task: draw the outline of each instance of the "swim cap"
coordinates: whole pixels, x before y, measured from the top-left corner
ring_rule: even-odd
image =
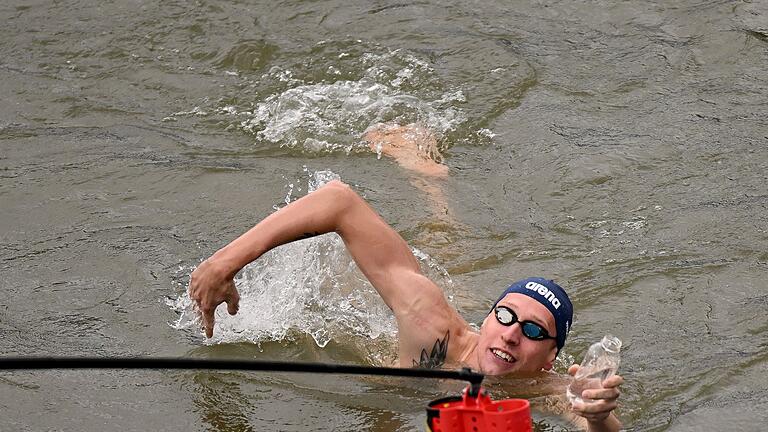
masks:
[[[559,354],[560,349],[564,346],[566,338],[571,326],[573,314],[573,307],[571,302],[564,289],[553,281],[537,277],[532,277],[515,282],[505,290],[492,306],[491,311],[495,308],[498,303],[509,293],[519,293],[531,297],[547,308],[554,317],[556,326],[556,342]]]

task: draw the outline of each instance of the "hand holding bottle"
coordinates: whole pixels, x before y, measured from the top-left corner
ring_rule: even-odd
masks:
[[[574,413],[585,418],[588,422],[589,430],[618,430],[620,423],[611,413],[617,406],[617,400],[620,395],[619,387],[623,382],[623,378],[615,374],[620,362],[619,354],[621,343],[620,339],[610,336],[605,336],[601,341],[592,345],[588,350],[581,365],[572,365],[567,372],[575,378],[566,391]]]
[[[618,399],[620,395],[619,387],[625,380],[619,375],[613,375],[602,381],[602,387],[598,388],[586,389],[582,391],[582,400],[578,401],[575,400],[571,402],[572,410],[575,414],[585,418],[591,424],[606,422],[614,409],[618,407]],[[581,365],[573,365],[568,369],[568,373],[573,376],[579,371]]]

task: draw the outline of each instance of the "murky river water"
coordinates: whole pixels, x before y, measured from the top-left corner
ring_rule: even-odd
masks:
[[[240,279],[246,297],[240,317],[225,322],[211,345],[186,320],[183,295],[190,271],[198,262],[286,202],[305,194],[314,181],[337,176],[351,184],[420,252],[424,265],[470,322],[478,322],[506,283],[531,274],[550,276],[570,288],[577,319],[558,371],[606,332],[624,340],[621,372],[626,380],[618,414],[631,431],[765,430],[768,419],[768,186],[768,5],[765,1],[677,2],[284,1],[280,2],[10,1],[0,6],[0,355],[121,355],[223,357],[381,364],[392,354],[393,321],[331,237],[301,243],[266,257]],[[460,391],[462,384],[285,374],[106,371],[55,371],[0,374],[0,431],[78,430],[237,431],[422,430],[427,401]],[[411,174],[388,158],[378,158],[359,140],[366,128],[381,122],[420,123],[437,132],[450,176],[432,185],[444,201],[437,206]],[[538,431],[569,429],[568,422],[536,410],[533,417]]]

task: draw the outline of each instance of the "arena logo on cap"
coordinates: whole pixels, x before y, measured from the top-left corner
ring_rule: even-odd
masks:
[[[543,285],[533,281],[529,281],[525,286],[527,289],[532,290],[537,292],[541,295],[551,303],[555,309],[559,309],[561,303],[559,299],[555,295],[553,292]]]

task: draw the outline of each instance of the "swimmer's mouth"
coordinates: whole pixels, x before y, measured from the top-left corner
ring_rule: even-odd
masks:
[[[515,360],[510,354],[504,351],[494,348],[491,349],[492,354],[496,356],[498,358],[508,363],[513,363]]]

